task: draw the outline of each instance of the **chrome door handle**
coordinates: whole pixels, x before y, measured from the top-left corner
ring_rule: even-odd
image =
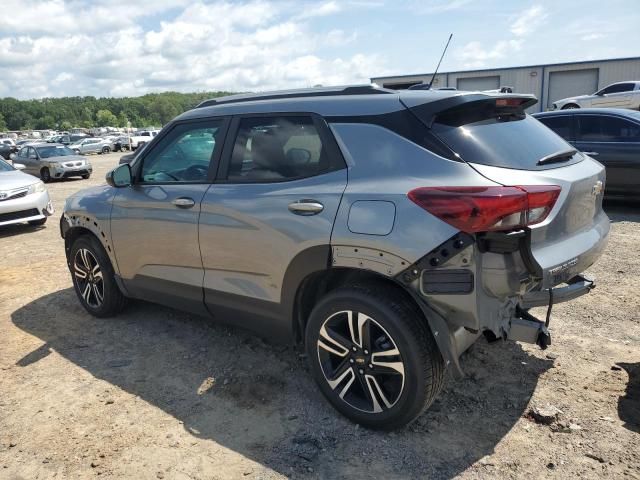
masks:
[[[193,207],[195,205],[195,201],[191,198],[185,197],[181,197],[174,199],[171,203],[179,208],[183,208],[185,209]]]
[[[593,156],[598,156],[599,154],[598,152],[588,151],[583,151],[582,153],[586,155]]]
[[[308,216],[317,214],[323,211],[324,207],[320,202],[313,200],[304,199],[306,200],[300,200],[289,204],[288,208],[293,214]]]

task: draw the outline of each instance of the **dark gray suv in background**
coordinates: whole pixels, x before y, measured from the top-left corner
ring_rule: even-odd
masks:
[[[67,200],[61,224],[69,267],[80,303],[94,316],[105,317],[119,313],[128,297],[163,303],[304,346],[319,389],[336,408],[350,419],[373,428],[395,429],[411,421],[430,405],[442,387],[445,368],[461,376],[459,355],[480,336],[550,345],[549,322],[536,319],[528,309],[569,300],[588,292],[594,282],[581,274],[602,254],[610,223],[601,206],[605,178],[603,166],[575,149],[523,111],[537,101],[533,96],[445,91],[391,91],[368,85],[234,96],[207,101],[168,124],[131,165],[123,163],[107,175],[107,185],[81,191]]]

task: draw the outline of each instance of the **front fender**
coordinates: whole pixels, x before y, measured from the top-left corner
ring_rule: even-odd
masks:
[[[116,274],[120,274],[112,244],[110,222],[112,203],[116,190],[106,185],[86,189],[67,199],[60,223],[61,234],[65,241],[65,247],[67,255],[73,241],[81,231],[88,231],[98,239],[107,253]]]

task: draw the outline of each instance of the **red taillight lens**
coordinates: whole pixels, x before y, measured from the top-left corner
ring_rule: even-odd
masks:
[[[514,229],[542,222],[547,216],[558,198],[561,188],[555,185],[546,185],[542,186],[500,186],[478,187],[423,187],[412,190],[408,193],[408,198],[425,210],[460,230],[467,233]]]

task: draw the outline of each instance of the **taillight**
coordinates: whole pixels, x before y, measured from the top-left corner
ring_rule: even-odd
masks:
[[[553,207],[559,195],[561,187],[554,185],[535,185],[531,186],[499,186],[477,187],[423,187],[412,190],[408,193],[408,198],[425,210],[458,229],[467,233],[490,231],[509,230],[539,223],[545,219]]]

